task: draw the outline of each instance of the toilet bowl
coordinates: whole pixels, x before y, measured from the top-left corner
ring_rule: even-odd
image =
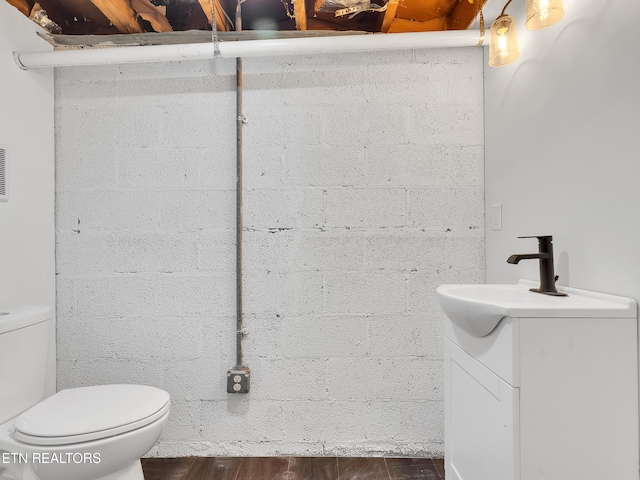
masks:
[[[33,360],[45,356],[40,350],[18,361],[12,370],[0,368],[0,468],[0,480],[143,480],[140,458],[151,449],[160,436],[169,415],[170,403],[169,393],[154,387],[142,385],[105,385],[67,389],[41,401],[44,385],[36,387],[44,375],[38,375],[38,381],[33,381],[28,371],[35,372],[34,367],[41,362]],[[0,365],[6,365],[3,352],[10,351],[16,355],[15,343],[30,351],[34,344],[41,347],[44,340],[43,331],[50,315],[25,315],[31,319],[25,323],[16,321],[16,317],[37,307],[23,307],[0,318]],[[21,342],[30,337],[35,341],[30,345]],[[13,322],[10,327],[2,323],[6,318]],[[15,332],[20,333],[13,336],[10,345],[6,340]]]

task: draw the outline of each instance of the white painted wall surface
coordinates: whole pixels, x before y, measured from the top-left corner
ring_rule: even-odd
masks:
[[[36,35],[38,27],[8,3],[0,1],[0,143],[6,147],[9,166],[8,178],[9,202],[0,202],[0,307],[22,305],[47,305],[54,309],[55,303],[54,210],[54,77],[52,70],[21,71],[12,59],[15,50],[47,50],[53,47]],[[47,391],[50,395],[55,391],[55,333],[52,329]]]
[[[443,316],[433,292],[441,282],[484,282],[482,53],[478,48],[245,60],[245,266],[246,362],[252,371],[252,391],[246,396],[226,394],[226,370],[235,364],[234,311],[235,61],[65,69],[56,73],[58,333],[58,388],[113,382],[147,383],[169,390],[173,403],[171,420],[154,455],[360,455],[397,454],[441,456],[443,452]]]
[[[513,282],[520,278],[539,279],[537,262],[528,260],[516,266],[505,263],[509,254],[536,252],[536,240],[517,240],[518,235],[553,235],[559,284],[632,297],[640,301],[640,205],[638,137],[640,122],[640,36],[636,21],[640,18],[640,3],[635,0],[565,0],[565,18],[547,30],[530,32],[518,21],[521,57],[516,63],[502,68],[485,68],[487,271],[487,283]],[[503,230],[491,230],[491,206],[498,203],[503,205]]]

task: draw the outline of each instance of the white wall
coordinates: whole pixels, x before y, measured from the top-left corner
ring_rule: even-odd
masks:
[[[39,28],[16,9],[5,2],[0,2],[0,142],[7,150],[9,172],[7,178],[10,198],[8,202],[0,202],[0,308],[18,305],[47,305],[54,309],[55,297],[54,250],[54,139],[53,132],[54,98],[53,74],[52,70],[23,71],[18,68],[13,59],[13,52],[17,50],[50,50],[51,46],[35,34]],[[50,351],[50,365],[47,390],[48,394],[55,392],[55,335],[53,329]]]
[[[173,398],[172,416],[156,455],[407,454],[443,456],[442,315],[433,291],[442,282],[484,282],[482,75],[482,52],[478,49],[437,50],[245,60],[245,266],[246,362],[252,370],[252,390],[248,396],[226,395],[226,370],[235,364],[234,305],[235,61],[67,69],[56,71],[58,334],[58,388],[109,382],[141,382],[166,388]]]
[[[537,261],[523,261],[517,266],[505,263],[509,254],[536,252],[536,240],[517,240],[518,235],[553,234],[560,284],[633,297],[640,301],[640,205],[638,137],[640,121],[640,32],[637,27],[640,5],[636,0],[565,0],[565,19],[546,30],[529,32],[519,20],[521,57],[515,64],[500,68],[485,67],[486,137],[487,279],[488,283],[516,281],[519,277],[538,279]],[[503,204],[503,230],[492,231],[490,208],[497,203]]]

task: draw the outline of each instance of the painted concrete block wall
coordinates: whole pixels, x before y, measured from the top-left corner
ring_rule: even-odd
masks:
[[[48,43],[36,35],[39,27],[6,2],[0,2],[0,145],[4,145],[8,165],[7,182],[9,202],[0,202],[0,308],[21,305],[45,305],[55,309],[54,198],[54,76],[52,70],[22,71],[14,62],[13,51],[43,51],[53,49]],[[55,336],[52,330],[50,349],[50,366],[46,391],[49,395],[55,392]]]
[[[484,282],[482,52],[476,48],[288,58],[245,59],[245,277],[245,358],[252,371],[252,390],[246,397],[226,394],[226,370],[235,364],[234,229],[235,215],[235,61],[222,61],[57,70],[56,79],[58,346],[58,388],[113,382],[143,382],[169,390],[173,400],[172,418],[153,455],[361,455],[394,454],[443,455],[442,315],[433,292],[441,282]]]
[[[521,278],[538,279],[536,262],[524,261],[518,266],[506,264],[509,254],[532,252],[537,248],[534,240],[517,240],[518,235],[553,234],[560,284],[632,297],[640,301],[640,225],[637,220],[640,200],[637,134],[640,123],[640,95],[637,87],[640,83],[640,34],[633,21],[640,17],[640,4],[634,0],[615,0],[604,3],[593,0],[565,0],[565,18],[545,31],[528,32],[520,20],[521,58],[514,64],[498,69],[485,69],[486,124],[487,282],[511,282]],[[503,231],[491,230],[490,207],[497,202],[503,205]]]

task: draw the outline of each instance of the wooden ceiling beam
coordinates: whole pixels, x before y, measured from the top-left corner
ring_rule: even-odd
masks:
[[[387,33],[399,33],[416,32],[439,31],[448,30],[449,24],[449,17],[441,17],[435,19],[423,22],[419,22],[411,20],[396,18],[393,20]]]
[[[131,5],[130,0],[90,0],[109,20],[121,33],[142,33],[143,30],[136,17],[137,15]]]
[[[387,34],[396,15],[398,7],[400,0],[389,0],[382,23],[381,32],[382,32]]]
[[[212,11],[212,4],[215,12],[216,29],[220,31],[231,31],[231,25],[228,20],[225,14],[222,6],[219,0],[198,0],[201,7],[206,16],[209,23],[211,26],[213,24]]]
[[[155,32],[171,32],[173,29],[166,17],[166,7],[153,5],[149,0],[132,0],[132,6],[137,13],[142,18],[151,24]]]
[[[431,20],[442,17],[448,17],[459,0],[402,0],[401,6],[396,15],[399,18],[421,22],[425,22]]]
[[[78,29],[87,34],[103,34],[108,32],[111,34],[115,34],[119,31],[100,10],[100,9],[89,0],[37,0],[47,12],[48,16],[62,27],[64,34],[76,34]]]
[[[296,30],[301,31],[307,31],[307,18],[305,0],[294,0],[294,13],[296,26]]]
[[[28,17],[30,14],[31,8],[26,0],[7,0],[9,4],[13,6],[26,16]]]
[[[486,0],[459,0],[452,12],[450,18],[450,30],[464,30],[469,27],[477,15],[479,10],[478,2],[482,2],[483,6],[486,2]]]

